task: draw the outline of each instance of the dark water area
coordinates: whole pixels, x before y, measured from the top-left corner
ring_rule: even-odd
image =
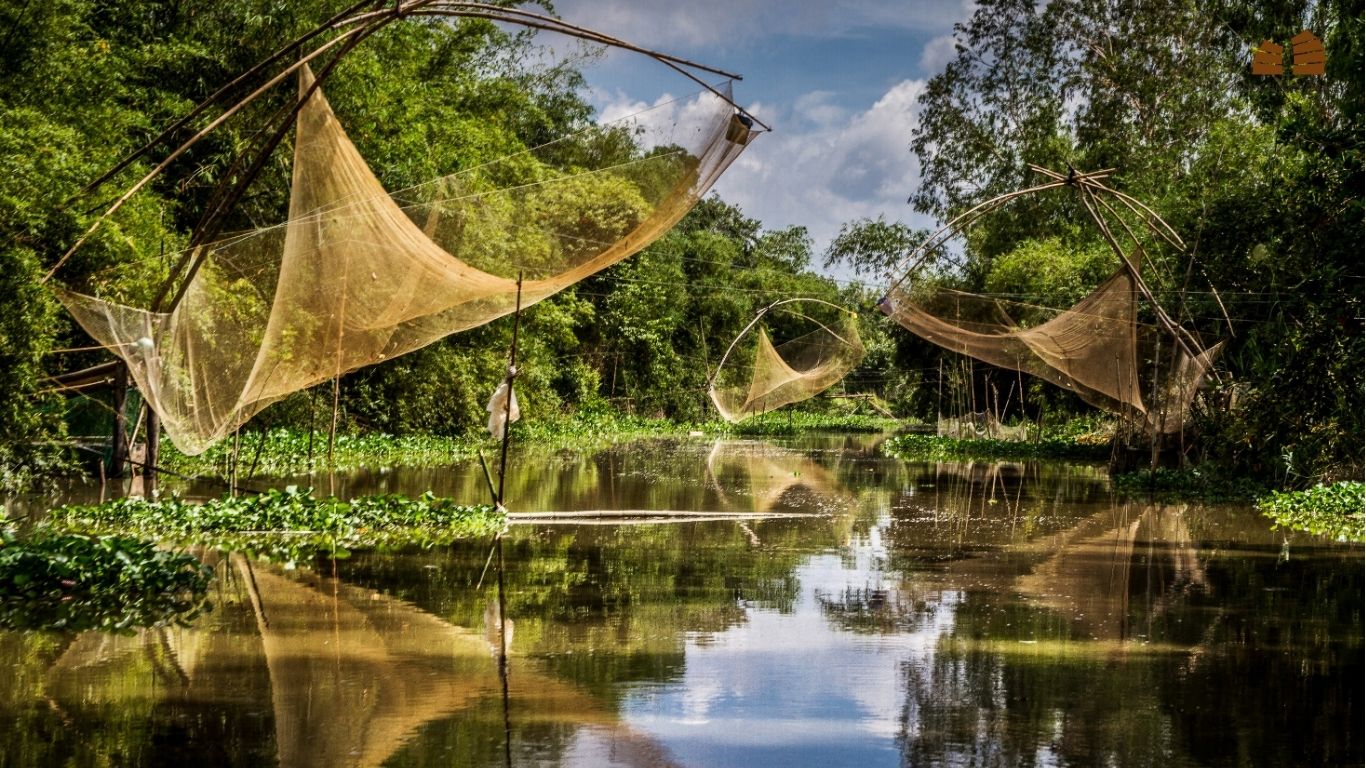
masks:
[[[905,463],[880,456],[876,438],[830,436],[781,441],[648,440],[590,452],[519,453],[507,482],[512,511],[690,511],[730,518],[632,525],[608,517],[511,524],[502,540],[281,565],[204,552],[217,571],[212,611],[191,627],[147,630],[129,635],[0,634],[0,766],[91,765],[470,766],[1164,766],[1354,765],[1363,763],[1363,555],[1361,547],[1275,531],[1250,507],[1117,501],[1098,467],[1055,463]],[[334,479],[338,495],[428,491],[476,503],[487,494],[477,462],[438,469],[365,471]],[[288,481],[329,489],[323,477]],[[206,486],[179,488],[188,494],[220,492]]]

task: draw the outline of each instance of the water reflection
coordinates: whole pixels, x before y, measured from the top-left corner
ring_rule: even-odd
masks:
[[[807,514],[848,509],[852,504],[852,499],[844,490],[833,472],[799,451],[775,451],[770,445],[757,441],[717,440],[707,456],[706,469],[708,483],[714,491],[723,509],[741,512],[760,513],[798,512]]]
[[[212,712],[224,719],[259,719],[265,714],[273,724],[274,759],[284,767],[379,766],[390,761],[433,724],[468,717],[490,721],[489,709],[516,711],[518,722],[538,728],[572,726],[581,751],[610,743],[616,765],[669,765],[662,749],[623,725],[618,717],[570,681],[538,671],[535,664],[517,664],[509,674],[505,700],[497,670],[498,616],[495,602],[483,631],[460,628],[399,600],[313,572],[288,572],[233,556],[222,567],[216,618],[200,627],[148,630],[131,637],[86,633],[69,642],[47,668],[42,685],[48,706],[74,724],[87,712],[137,702],[139,709]],[[225,744],[234,759],[250,760],[254,751],[248,743]],[[131,744],[139,762],[163,763],[162,757]],[[499,740],[490,736],[483,747],[492,756]],[[187,735],[205,737],[193,723]]]
[[[220,562],[214,612],[195,629],[146,632],[133,637],[0,635],[0,708],[8,722],[2,753],[14,764],[200,764],[363,765],[1116,765],[1350,764],[1362,759],[1362,556],[1356,548],[1272,532],[1250,509],[1115,503],[1098,468],[1056,464],[909,464],[882,459],[862,437],[767,444],[750,441],[645,442],[586,456],[548,456],[540,467],[522,464],[525,509],[693,509],[804,516],[640,526],[516,526],[504,538],[502,571],[488,540],[439,549],[316,560],[296,572],[230,557]],[[505,642],[509,661],[505,699],[497,660]],[[455,467],[441,475],[456,489],[470,467]]]

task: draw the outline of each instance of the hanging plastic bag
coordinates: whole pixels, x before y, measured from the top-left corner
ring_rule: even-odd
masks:
[[[511,385],[515,372],[510,372],[509,376],[504,379],[495,391],[486,408],[489,413],[487,429],[494,438],[502,439],[506,422],[517,422],[520,418],[520,411],[516,395]]]

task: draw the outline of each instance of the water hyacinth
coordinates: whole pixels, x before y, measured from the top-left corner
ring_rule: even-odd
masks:
[[[51,510],[52,524],[68,530],[92,533],[137,533],[180,545],[197,545],[294,562],[320,551],[344,557],[351,549],[441,545],[472,536],[488,535],[501,529],[504,517],[486,505],[463,505],[428,493],[416,498],[393,495],[368,496],[344,500],[333,497],[318,498],[308,489],[291,486],[254,495],[224,497],[199,503],[175,498],[152,500],[131,497],[93,505],[70,505]]]
[[[0,625],[8,629],[78,631],[93,629],[121,632],[143,627],[188,624],[204,610],[211,571],[191,555],[159,549],[151,542],[125,536],[93,536],[59,532],[40,526],[21,539],[7,528],[0,537]]]
[[[1258,509],[1274,521],[1274,527],[1301,531],[1335,538],[1341,541],[1366,541],[1366,483],[1346,481],[1328,485],[1321,484],[1305,490],[1273,493],[1257,502]]]

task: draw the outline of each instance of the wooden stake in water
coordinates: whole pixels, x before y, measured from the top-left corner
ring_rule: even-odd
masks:
[[[508,391],[505,400],[505,414],[502,439],[499,480],[496,503],[499,508],[504,508],[506,468],[510,435],[511,412],[513,393],[513,386],[516,375],[517,349],[521,316],[523,274],[519,271],[518,276],[513,335],[510,348],[508,371],[506,380]]]

